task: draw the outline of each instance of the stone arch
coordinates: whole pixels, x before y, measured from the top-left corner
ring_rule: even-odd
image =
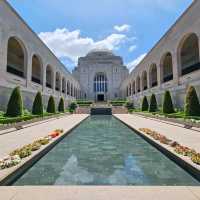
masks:
[[[164,54],[161,60],[161,80],[163,83],[173,80],[173,67],[172,54],[169,52],[168,52]]]
[[[70,87],[71,92],[70,90],[70,94],[73,98],[74,93],[73,95],[73,84],[71,82],[71,89]]]
[[[70,83],[71,82],[67,81],[67,95],[70,95]]]
[[[17,76],[24,78],[26,78],[27,66],[27,52],[24,45],[22,41],[15,37],[11,37],[8,39],[7,50],[7,72],[8,72]]]
[[[142,89],[143,91],[148,89],[147,75],[147,72],[145,71],[143,71],[142,76]]]
[[[51,66],[49,65],[47,65],[46,70],[46,87],[54,89],[53,88],[53,70]]]
[[[56,72],[55,85],[55,90],[57,91],[61,91],[61,76],[59,72]]]
[[[136,85],[138,94],[141,90],[141,83],[140,76],[138,76],[136,80]]]
[[[194,33],[190,33],[192,34],[186,34],[188,35],[184,36],[179,45],[178,50],[178,57],[179,67],[179,71],[181,75],[185,75],[192,72],[197,70],[200,69],[199,48],[199,41],[198,36]]]
[[[158,85],[157,72],[157,65],[156,64],[152,64],[150,68],[149,77],[150,83],[150,87],[156,87]]]
[[[136,93],[135,88],[135,81],[133,81],[132,84],[132,94],[134,95]]]
[[[42,84],[42,62],[40,57],[34,54],[32,57],[32,82],[39,83],[37,84]]]
[[[62,79],[62,93],[64,93],[65,95],[66,91],[66,78],[64,76]]]

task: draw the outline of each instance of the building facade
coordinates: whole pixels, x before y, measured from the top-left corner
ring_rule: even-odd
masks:
[[[163,95],[166,90],[171,91],[174,103],[176,107],[183,107],[186,91],[189,85],[194,85],[199,96],[200,94],[200,53],[199,49],[200,43],[200,1],[196,0],[190,6],[170,29],[151,50],[138,66],[132,71],[127,79],[123,83],[120,89],[125,99],[125,97],[134,102],[136,106],[140,106],[142,97],[145,96],[149,97],[152,93],[156,94],[157,100],[160,105],[162,104]]]
[[[16,12],[6,1],[2,0],[0,2],[0,110],[5,110],[9,97],[13,88],[19,85],[23,94],[24,104],[26,108],[31,109],[35,94],[39,91],[42,92],[44,101],[46,105],[50,95],[53,95],[58,102],[61,96],[64,98],[66,103],[80,97],[80,84],[48,48],[30,28]]]
[[[74,69],[73,73],[74,77],[78,80],[81,86],[81,90],[83,94],[83,98],[96,101],[104,101],[122,98],[119,90],[122,83],[128,76],[128,69],[124,66],[122,58],[113,54],[110,50],[93,50],[84,57],[79,58],[78,62],[78,66]]]

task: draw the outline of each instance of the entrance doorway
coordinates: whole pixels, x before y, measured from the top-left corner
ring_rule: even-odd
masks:
[[[97,97],[97,101],[102,101],[100,102],[104,101],[104,94],[98,94]]]

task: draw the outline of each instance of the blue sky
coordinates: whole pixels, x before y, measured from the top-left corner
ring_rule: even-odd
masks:
[[[61,0],[9,0],[10,3],[18,12],[28,24],[44,41],[60,59],[65,64],[69,70],[72,70],[76,63],[79,56],[83,56],[90,50],[94,48],[107,48],[112,50],[118,55],[122,56],[126,65],[130,68],[134,67],[154,45],[170,27],[189,5],[191,4],[192,0],[107,0],[69,0],[71,1]]]

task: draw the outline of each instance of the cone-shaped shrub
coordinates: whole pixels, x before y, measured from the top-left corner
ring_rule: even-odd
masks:
[[[141,110],[144,111],[148,111],[149,107],[148,101],[146,96],[144,96],[142,101],[142,105]]]
[[[43,115],[43,105],[41,92],[38,92],[36,95],[33,103],[32,112],[33,115]]]
[[[150,99],[149,112],[156,112],[158,110],[156,97],[155,94],[152,94]]]
[[[47,110],[48,113],[56,113],[55,101],[53,96],[50,96],[48,103]]]
[[[175,112],[174,109],[174,108],[170,92],[168,91],[166,91],[164,95],[163,108],[163,113],[166,114],[170,114]]]
[[[195,88],[192,86],[190,86],[188,90],[186,95],[185,106],[185,115],[188,116],[200,116],[200,106],[199,101]]]
[[[64,100],[61,96],[60,101],[58,107],[58,111],[61,112],[65,113],[63,112],[65,112],[64,104]]]
[[[6,116],[11,117],[17,117],[23,115],[23,102],[20,90],[20,87],[16,87],[12,92],[12,93],[9,100],[6,113]]]

